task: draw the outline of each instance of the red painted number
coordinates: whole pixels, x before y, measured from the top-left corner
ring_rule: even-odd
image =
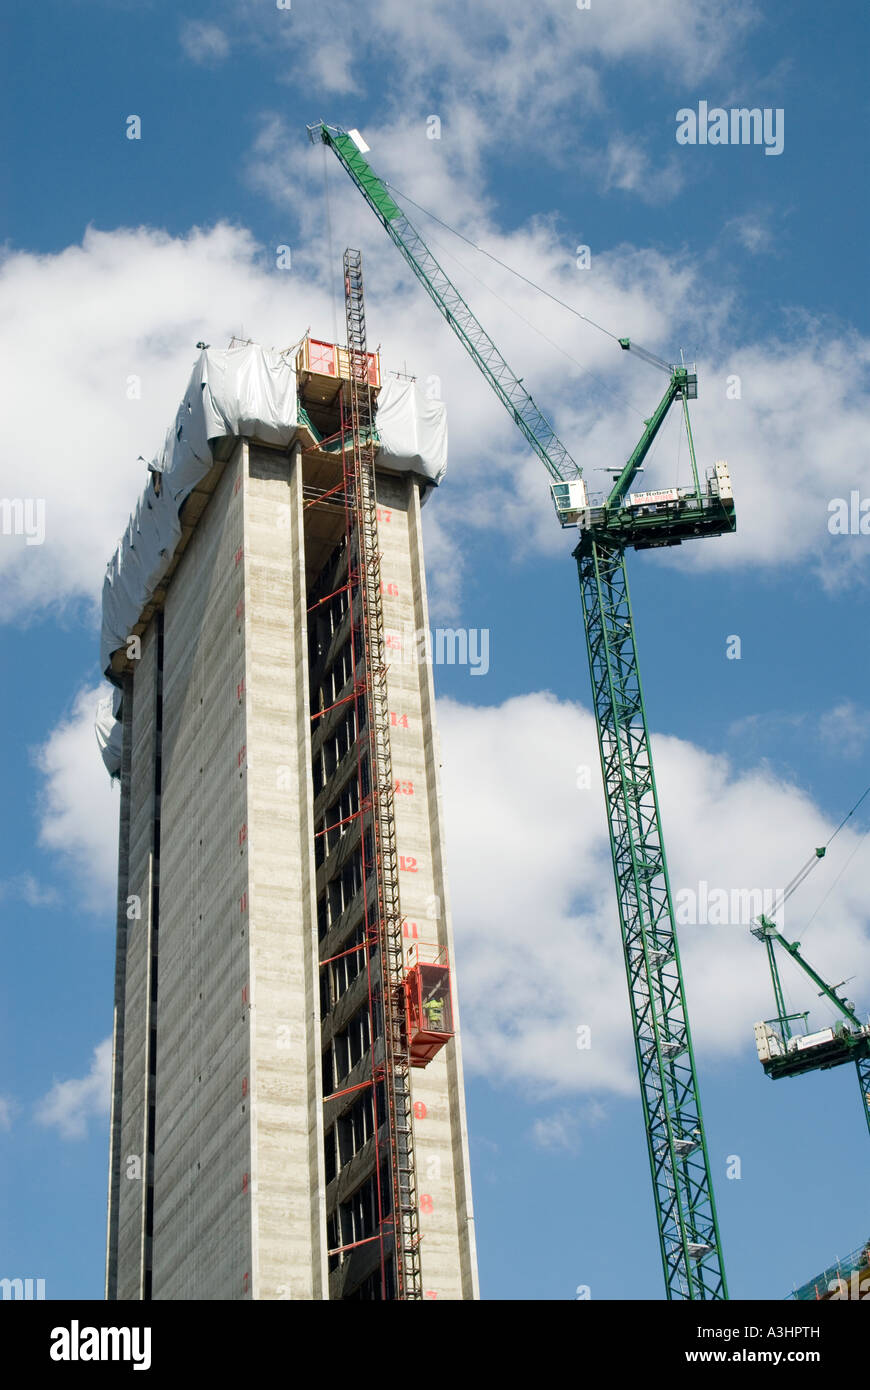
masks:
[[[378,508],[377,511],[377,518],[379,522],[389,523],[391,520],[391,511],[386,509]]]
[[[427,1115],[427,1106],[421,1101],[414,1103],[413,1110],[414,1117],[419,1120],[425,1119]]]
[[[390,716],[392,727],[401,727],[406,729],[409,727],[408,716],[404,714],[399,715],[397,712],[391,712]]]
[[[413,782],[399,779],[396,779],[394,789],[395,793],[409,796],[414,795],[414,789]]]
[[[418,931],[418,924],[415,922],[405,922],[403,925],[403,935],[410,938],[417,939],[419,934]]]
[[[397,584],[393,583],[388,583],[382,582],[381,587],[381,591],[384,595],[395,596],[399,596],[399,589]]]
[[[408,872],[417,872],[417,863],[416,858],[407,856],[399,856],[399,862],[400,870]]]
[[[427,1194],[423,1194],[420,1199],[420,1210],[425,1213],[431,1213],[433,1210],[433,1200],[431,1196]]]

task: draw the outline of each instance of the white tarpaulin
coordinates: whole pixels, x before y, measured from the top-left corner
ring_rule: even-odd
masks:
[[[204,350],[198,358],[184,397],[160,452],[148,466],[153,476],[160,474],[158,494],[152,477],[109,564],[103,590],[101,667],[107,674],[112,653],[124,644],[171,562],[181,531],[179,511],[184,501],[213,465],[212,441],[230,435],[254,437],[270,444],[285,445],[293,438],[297,420],[296,373],[284,356],[254,344],[236,348]]]
[[[447,454],[447,430],[446,407],[442,401],[429,398],[416,383],[391,377],[385,381],[378,398],[375,425],[380,440],[380,449],[377,461],[399,471],[413,471],[437,485],[446,473]]]
[[[99,701],[95,725],[97,740],[104,763],[112,777],[119,775],[122,761],[122,725],[120,721],[121,711],[122,692],[117,688]]]
[[[226,436],[244,436],[279,446],[291,444],[298,422],[296,371],[284,355],[256,344],[234,348],[203,350],[196,363],[184,397],[159,453],[148,466],[152,476],[107,567],[102,603],[101,670],[109,676],[112,654],[123,646],[168,569],[181,535],[179,512],[185,500],[213,466],[212,443]],[[374,422],[381,443],[377,460],[398,471],[413,471],[435,485],[445,476],[447,440],[446,409],[441,401],[428,399],[415,383],[389,378],[380,391]],[[106,766],[114,776],[120,766],[120,723],[112,730],[105,718],[117,718],[117,708],[110,716],[98,715],[97,736]]]

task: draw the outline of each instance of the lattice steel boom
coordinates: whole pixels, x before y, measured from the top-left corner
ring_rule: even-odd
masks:
[[[308,133],[331,148],[451,328],[455,332],[553,478],[552,493],[561,525],[580,525],[583,539],[575,552],[578,563],[620,920],[667,1298],[672,1299],[725,1299],[727,1291],[678,951],[624,563],[624,549],[678,544],[691,537],[719,535],[736,528],[728,467],[720,460],[703,490],[697,476],[686,402],[696,396],[696,376],[685,366],[670,366],[640,349],[640,354],[670,373],[669,387],[605,502],[591,508],[580,469],[423,241],[363,156],[364,144],[358,136],[319,122]],[[628,492],[670,408],[676,401],[682,405],[689,437],[694,486],[660,495]]]
[[[619,913],[663,1267],[668,1298],[727,1298],[727,1290],[675,929],[673,909],[638,663],[623,551],[586,538],[574,553],[577,558]]]

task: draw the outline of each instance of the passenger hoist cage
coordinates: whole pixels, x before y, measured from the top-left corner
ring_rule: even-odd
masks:
[[[358,748],[365,936],[370,1014],[378,1234],[381,1250],[381,1293],[389,1298],[388,1263],[395,1256],[395,1298],[402,1300],[423,1299],[404,982],[402,917],[400,903],[381,589],[374,459],[373,418],[361,254],[349,248],[344,255],[345,296],[349,385],[349,421],[342,419],[342,450],[348,567],[348,597],[351,610],[351,654]],[[387,1154],[380,1152],[380,1132],[386,1126]],[[377,883],[373,903],[370,899],[368,885],[373,874]],[[378,1114],[378,1093],[385,1097],[386,1115]],[[348,424],[351,446],[347,447]]]

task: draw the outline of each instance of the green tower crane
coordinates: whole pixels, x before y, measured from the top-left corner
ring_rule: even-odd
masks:
[[[762,914],[750,932],[766,946],[777,1011],[776,1018],[755,1024],[756,1045],[765,1073],[773,1079],[804,1074],[810,1071],[829,1069],[854,1061],[857,1072],[863,1111],[870,1134],[870,1023],[862,1023],[850,1001],[837,993],[838,986],[830,986],[801,955],[799,942],[789,943],[778,930],[774,921]],[[787,1011],[775,950],[776,945],[786,952],[819,988],[819,996],[828,999],[845,1021],[813,1032],[795,1032],[791,1023],[800,1022],[807,1026],[808,1011],[793,1014]],[[815,852],[821,856],[825,850]]]
[[[320,122],[308,127],[310,138],[331,148],[445,320],[453,329],[551,476],[551,492],[560,524],[580,528],[580,542],[574,552],[578,567],[621,932],[667,1299],[716,1300],[728,1297],[675,925],[624,559],[625,549],[677,545],[687,538],[719,535],[735,530],[735,511],[727,466],[720,461],[700,484],[686,403],[697,395],[697,375],[684,365],[669,364],[622,338],[619,343],[668,373],[668,385],[638,444],[606,495],[595,504],[588,496],[582,472],[419,234],[364,157],[368,149],[359,134]],[[631,493],[630,489],[672,405],[679,400],[686,421],[694,486],[655,493]]]

